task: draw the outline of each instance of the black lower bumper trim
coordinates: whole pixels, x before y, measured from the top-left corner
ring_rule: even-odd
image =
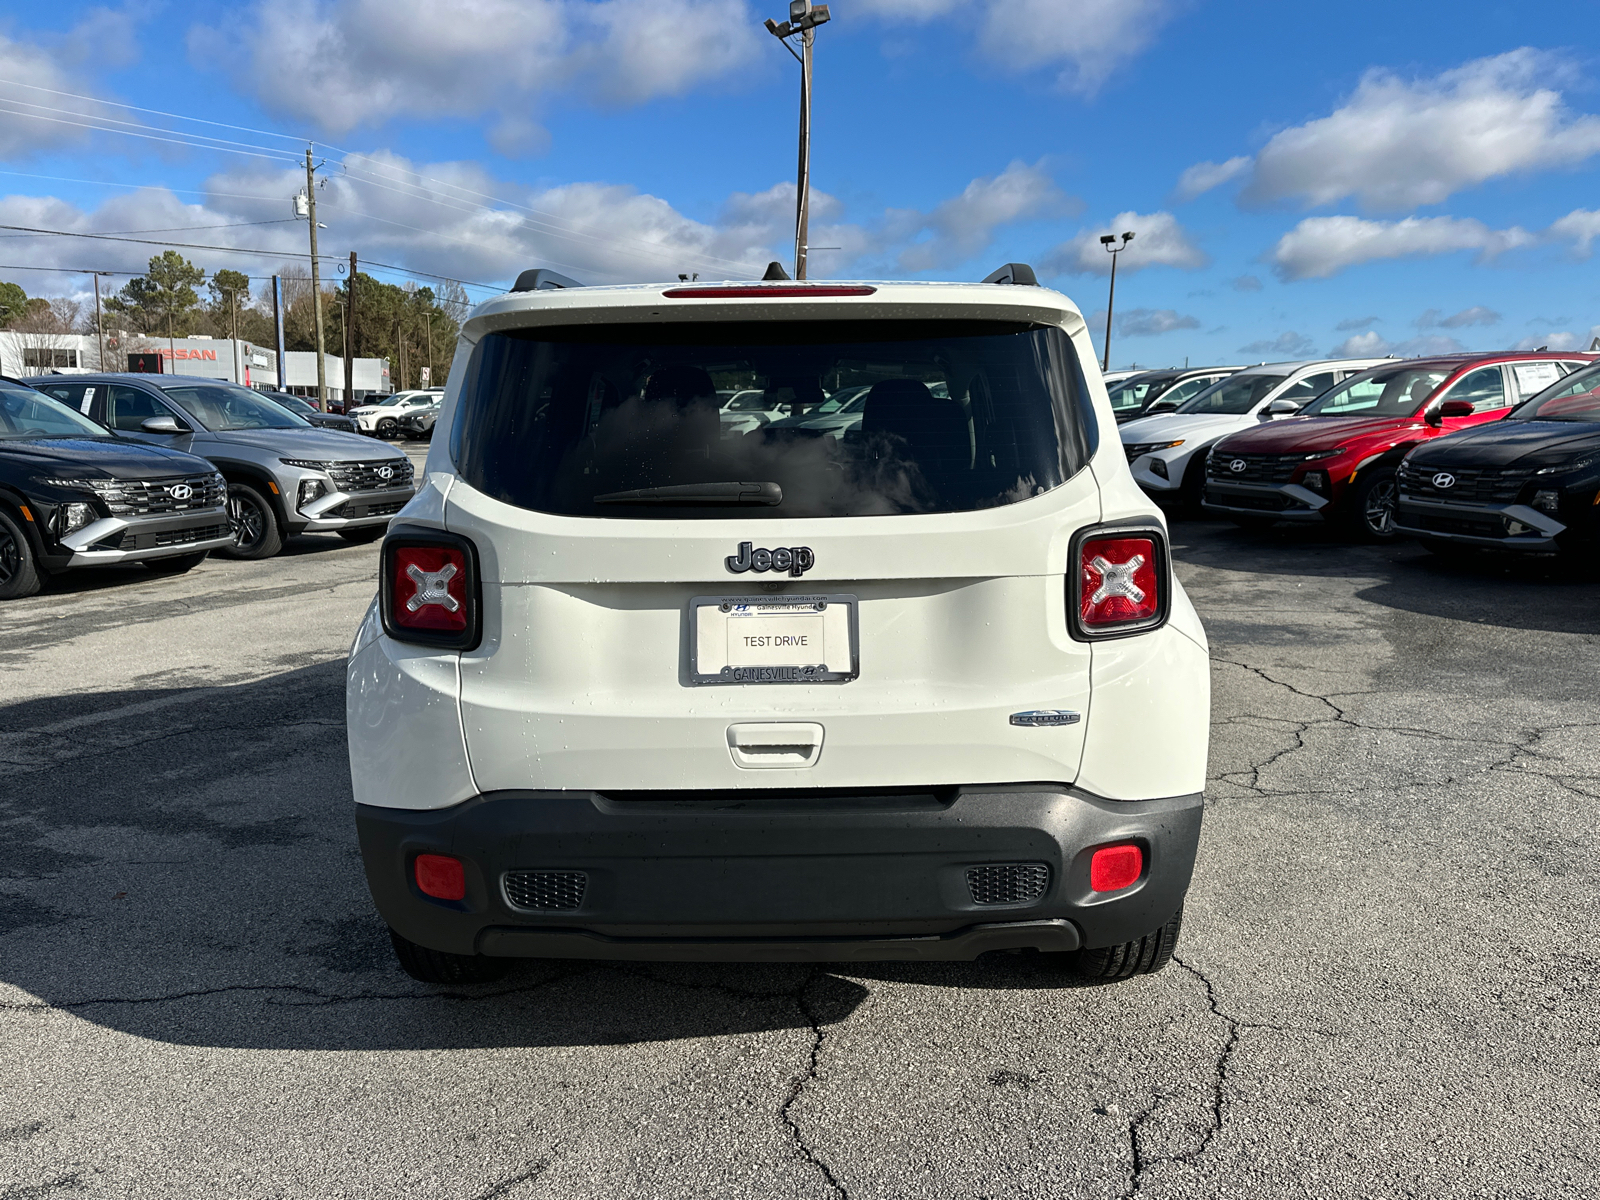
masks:
[[[357,825],[369,886],[381,915],[400,935],[434,950],[525,957],[813,961],[971,958],[988,950],[1028,948],[1056,951],[1121,944],[1158,929],[1180,907],[1192,874],[1202,815],[1202,795],[1133,802],[1108,801],[1058,784],[831,793],[647,793],[648,800],[586,792],[501,792],[480,796],[443,810],[413,811],[357,806]],[[535,911],[512,903],[504,887],[506,872],[566,873],[585,881],[574,906]],[[1145,870],[1138,882],[1116,893],[1092,892],[1088,864],[1096,847],[1134,841],[1144,850]],[[412,879],[414,859],[421,853],[451,854],[465,864],[466,897],[445,903],[422,895]],[[1048,873],[1048,885],[1001,904],[968,882],[972,868],[1009,866]]]

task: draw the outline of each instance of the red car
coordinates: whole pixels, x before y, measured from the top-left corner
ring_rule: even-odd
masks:
[[[1336,521],[1363,538],[1385,540],[1395,536],[1396,476],[1400,462],[1417,443],[1502,418],[1515,406],[1597,356],[1564,352],[1501,352],[1451,355],[1402,360],[1369,369],[1322,394],[1293,417],[1273,421],[1219,440],[1207,458],[1204,508],[1248,526],[1279,521]]]

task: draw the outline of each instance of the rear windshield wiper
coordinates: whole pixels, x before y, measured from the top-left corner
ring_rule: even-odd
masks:
[[[715,482],[711,483],[661,486],[594,495],[593,502],[597,504],[665,505],[727,505],[731,506],[754,505],[777,506],[783,502],[782,488],[777,482]]]

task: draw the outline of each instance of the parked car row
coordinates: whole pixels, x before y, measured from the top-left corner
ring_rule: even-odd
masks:
[[[1122,427],[1122,439],[1136,481],[1154,498],[1257,526],[1282,521],[1338,524],[1356,537],[1382,541],[1406,533],[1436,549],[1483,548],[1542,551],[1595,545],[1600,526],[1600,369],[1594,354],[1541,352],[1457,353],[1424,358],[1267,364],[1237,372],[1170,413],[1147,416]]]
[[[84,566],[137,561],[156,571],[178,573],[195,567],[212,551],[241,560],[269,557],[293,534],[328,532],[355,543],[374,541],[413,494],[413,466],[403,452],[339,430],[318,428],[290,409],[246,387],[207,378],[140,374],[89,374],[0,381],[0,600],[37,592],[44,575]]]
[[[387,439],[407,433],[409,419],[432,409],[435,417],[444,392],[444,388],[429,388],[395,392],[379,401],[350,409],[346,415],[355,421],[359,432]]]

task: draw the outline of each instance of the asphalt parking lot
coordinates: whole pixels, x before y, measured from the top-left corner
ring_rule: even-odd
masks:
[[[1595,576],[1516,566],[1446,566],[1414,546],[1354,547],[1291,530],[1261,534],[1200,522],[1174,526],[1178,569],[1208,624],[1214,657],[1214,729],[1207,824],[1178,960],[1162,974],[1110,987],[1075,987],[1031,957],[955,965],[861,967],[530,964],[492,987],[431,990],[398,972],[368,901],[354,844],[343,734],[343,653],[373,590],[377,549],[306,537],[265,563],[212,562],[178,579],[105,570],[0,612],[0,1200],[71,1194],[113,1197],[849,1197],[1540,1196],[1588,1194],[1600,1170],[1600,912],[1594,866],[1600,843],[1600,583]]]

